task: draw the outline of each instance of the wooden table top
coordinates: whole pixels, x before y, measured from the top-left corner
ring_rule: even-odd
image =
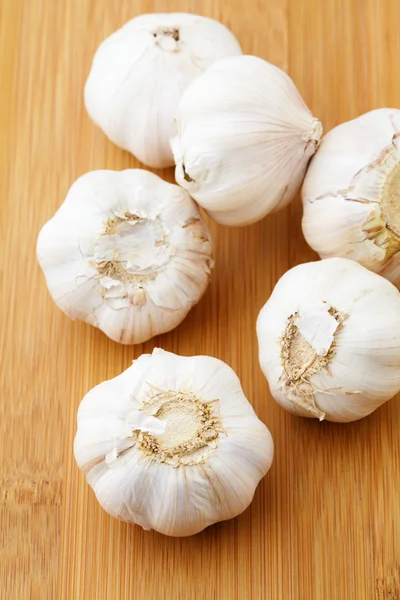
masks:
[[[291,266],[316,258],[302,238],[300,201],[250,227],[230,229],[211,223],[215,244],[215,266],[212,283],[202,301],[175,331],[133,348],[117,345],[91,326],[69,320],[53,304],[36,260],[35,245],[39,229],[61,204],[71,183],[84,172],[100,168],[121,169],[139,165],[131,155],[115,147],[88,119],[81,95],[94,50],[104,38],[131,17],[144,12],[175,10],[199,13],[219,19],[236,33],[245,53],[259,55],[289,72],[314,115],[322,120],[325,130],[376,107],[400,107],[400,2],[396,0],[140,0],[3,0],[0,18],[1,244],[1,374],[0,597],[9,600],[204,600],[382,600],[400,598],[400,432],[400,404],[397,398],[359,423],[340,425],[301,419],[287,414],[272,400],[258,364],[255,320],[278,278]],[[143,352],[150,352],[155,345],[179,354],[211,354],[229,363],[240,376],[246,395],[274,437],[276,456],[271,470],[259,486],[252,504],[241,517],[212,527],[189,539],[171,539],[110,518],[99,506],[74,461],[72,447],[76,426],[76,409],[83,395],[94,385],[123,371]],[[173,169],[158,173],[173,182]]]

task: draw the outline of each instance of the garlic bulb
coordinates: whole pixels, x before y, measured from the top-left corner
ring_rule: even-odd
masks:
[[[302,192],[304,208],[303,229],[306,240],[323,258],[334,256],[346,257],[359,262],[364,266],[386,277],[396,285],[400,284],[400,109],[378,109],[337,127],[324,136],[321,146],[311,164],[306,176]]]
[[[182,357],[156,348],[151,355],[142,355],[122,374],[97,386],[86,395],[78,409],[78,425],[74,448],[75,458],[104,509],[113,516],[171,536],[189,536],[218,521],[233,518],[245,510],[252,500],[257,484],[269,469],[273,458],[273,441],[267,428],[257,417],[244,395],[239,380],[231,368],[221,361],[207,356]]]
[[[97,50],[85,88],[85,104],[90,117],[115,144],[129,151],[145,164],[158,168],[174,165],[169,140],[176,132],[174,117],[180,97],[189,83],[206,69],[216,60],[232,55],[241,54],[241,49],[236,39],[228,29],[217,21],[202,16],[180,13],[165,14],[148,14],[139,16],[131,20],[105,40]]]
[[[340,422],[357,420],[371,413],[400,390],[400,293],[390,282],[348,259],[333,258],[298,266],[290,270],[280,279],[270,298],[261,311],[256,325],[259,344],[259,356],[261,367],[268,380],[272,396],[286,409],[295,414]]]
[[[287,205],[300,188],[310,158],[317,148],[322,131],[321,123],[313,117],[303,101],[290,77],[278,68],[255,56],[237,56],[218,61],[191,84],[184,93],[178,107],[177,118],[178,134],[171,142],[176,164],[176,179],[217,222],[227,225],[246,225],[262,218],[268,213]]]
[[[134,169],[119,172],[103,170],[86,173],[73,184],[63,204],[53,218],[45,224],[39,235],[37,246],[38,259],[44,272],[49,290],[56,304],[70,317],[80,319],[99,328],[113,340],[127,344],[136,344],[176,327],[202,296],[209,282],[211,262],[211,238],[195,204],[188,194],[176,185],[170,184],[148,171]]]

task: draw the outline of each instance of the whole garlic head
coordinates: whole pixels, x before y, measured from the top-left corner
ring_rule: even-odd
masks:
[[[323,258],[337,256],[349,258],[384,276],[399,287],[400,280],[400,109],[378,109],[365,114],[356,119],[336,127],[323,138],[320,149],[311,163],[304,182],[302,194],[304,208],[303,229],[307,242]]]
[[[290,77],[278,68],[259,58],[252,56],[237,56],[218,61],[191,84],[182,96],[177,113],[178,134],[171,142],[176,164],[176,179],[217,222],[227,225],[245,225],[261,219],[269,212],[280,209],[290,202],[301,186],[309,159],[317,148],[322,131],[321,123],[311,115]]]
[[[268,381],[272,395],[279,404],[294,414],[339,422],[355,421],[371,413],[400,390],[400,293],[390,282],[348,259],[334,258],[296,266],[283,275],[258,317],[257,326],[260,365]]]
[[[84,93],[85,104],[90,117],[114,143],[132,153],[144,164],[157,168],[169,166],[174,163],[169,141],[176,132],[174,117],[180,97],[189,83],[206,69],[216,60],[232,55],[241,54],[241,49],[236,39],[228,29],[217,21],[197,15],[180,13],[141,15],[131,20],[105,40],[99,47],[95,55]]]
[[[113,516],[171,536],[189,536],[218,521],[233,518],[245,510],[252,500],[257,484],[269,469],[273,458],[273,441],[267,428],[257,417],[243,393],[239,380],[231,368],[221,361],[207,356],[181,357],[156,348],[151,355],[143,355],[118,377],[98,385],[85,396],[78,410],[78,426],[74,447],[75,458],[104,509]]]
[[[176,185],[170,184],[148,171],[135,169],[118,172],[102,170],[85,174],[73,184],[63,204],[52,219],[45,224],[40,233],[37,244],[38,260],[44,272],[50,293],[61,310],[73,319],[80,319],[99,328],[114,341],[130,344],[140,343],[177,326],[202,296],[209,282],[210,276],[212,244],[210,234],[194,202],[187,193]]]

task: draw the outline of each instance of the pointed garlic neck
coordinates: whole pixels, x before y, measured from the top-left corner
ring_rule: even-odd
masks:
[[[307,150],[312,156],[318,148],[320,144],[323,132],[323,128],[321,122],[317,118],[313,118],[310,129],[304,131],[302,138],[307,144]]]
[[[180,36],[178,28],[167,28],[159,27],[153,34],[157,45],[162,49],[167,51],[174,52],[179,51],[180,45]]]
[[[311,141],[315,142],[316,148],[319,146],[323,132],[323,128],[321,123],[318,119],[314,118],[312,122],[311,131],[310,129],[309,137],[309,141]]]

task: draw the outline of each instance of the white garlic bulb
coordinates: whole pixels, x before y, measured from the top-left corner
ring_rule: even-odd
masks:
[[[96,52],[84,92],[85,104],[90,117],[115,144],[129,151],[145,164],[157,168],[169,166],[174,163],[169,141],[176,132],[174,117],[180,97],[189,83],[206,69],[216,60],[232,55],[241,54],[240,46],[231,32],[219,22],[202,16],[180,13],[141,15],[131,20],[105,40]]]
[[[303,229],[305,237],[310,246],[317,251],[322,258],[337,256],[349,258],[359,262],[364,266],[386,277],[399,287],[400,280],[400,109],[380,109],[372,111],[333,129],[323,139],[320,148],[311,163],[304,182],[302,194],[304,208]]]
[[[309,159],[317,148],[322,131],[321,123],[311,115],[290,77],[278,68],[259,58],[252,56],[238,56],[221,60],[213,65],[187,88],[179,104],[177,115],[178,134],[171,142],[176,164],[176,179],[217,222],[227,225],[245,225],[261,219],[269,212],[280,209],[290,202],[301,186]]]
[[[257,417],[244,395],[239,380],[231,368],[221,361],[207,356],[182,357],[156,348],[151,355],[142,355],[121,375],[98,385],[85,396],[78,410],[78,425],[74,448],[75,458],[104,509],[113,516],[171,536],[189,536],[218,521],[233,518],[245,510],[252,500],[257,484],[269,469],[273,458],[273,441],[267,428]]]
[[[114,341],[129,344],[136,344],[176,327],[203,295],[210,278],[212,248],[210,234],[199,213],[197,206],[187,193],[176,185],[168,183],[148,171],[135,169],[118,172],[104,170],[86,173],[73,184],[63,204],[52,219],[45,224],[39,235],[37,246],[38,260],[44,272],[50,293],[61,310],[73,319],[80,319],[99,328]]]
[[[296,266],[280,278],[270,298],[261,311],[257,323],[260,365],[269,383],[272,395],[279,404],[294,414],[340,422],[354,421],[371,413],[400,390],[400,293],[390,282],[353,261],[339,257]]]

